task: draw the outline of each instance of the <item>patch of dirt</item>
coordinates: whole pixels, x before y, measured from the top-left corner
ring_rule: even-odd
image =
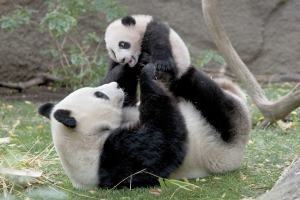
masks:
[[[39,87],[35,87],[28,89],[24,90],[23,92],[19,92],[16,90],[12,90],[8,89],[0,88],[0,99],[3,100],[16,100],[36,102],[55,102],[60,100],[65,97],[65,96],[71,92],[71,90],[69,89],[60,88],[60,89],[54,91],[53,88],[50,88],[45,86],[41,86]]]

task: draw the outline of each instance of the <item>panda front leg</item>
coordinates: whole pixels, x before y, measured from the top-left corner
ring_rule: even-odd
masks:
[[[137,100],[137,93],[138,79],[140,71],[140,67],[138,66],[132,68],[127,64],[120,64],[115,62],[111,60],[109,66],[108,65],[108,70],[106,75],[100,84],[104,84],[112,82],[117,82],[122,89],[123,89],[126,94],[123,105],[124,107],[131,106],[136,106]]]
[[[152,64],[148,64],[142,70],[140,78],[140,91],[141,95],[140,114],[140,121],[141,127],[136,135],[143,135],[144,139],[141,143],[137,142],[137,149],[135,157],[139,159],[138,163],[143,163],[142,168],[146,169],[146,171],[161,177],[167,178],[170,174],[182,164],[186,151],[185,147],[187,135],[187,131],[183,117],[180,112],[175,99],[171,96],[153,80],[155,73],[155,66]],[[140,183],[138,178],[134,181]],[[142,176],[141,180],[145,179]]]
[[[182,164],[185,154],[185,148],[187,132],[184,120],[178,108],[176,103],[153,79],[155,72],[155,68],[153,64],[147,64],[141,72],[140,81],[140,91],[141,95],[140,114],[140,122],[136,127],[116,129],[106,141],[101,159],[100,180],[100,186],[105,187],[112,187],[122,181],[120,187],[124,186],[129,187],[143,187],[152,186],[158,184],[158,180],[157,176],[166,178],[176,169]],[[130,179],[125,177],[131,177]]]
[[[153,63],[155,66],[157,70],[157,76],[161,76],[160,72],[177,73],[177,70],[175,60],[172,53],[172,49],[170,41],[170,33],[171,29],[165,24],[161,22],[155,20],[150,23],[149,24],[145,33],[144,38],[142,42],[142,52],[147,52],[150,56],[150,58],[149,63]]]

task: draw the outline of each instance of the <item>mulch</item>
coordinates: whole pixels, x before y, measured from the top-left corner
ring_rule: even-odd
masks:
[[[65,96],[71,92],[71,91],[72,90],[63,88],[55,89],[44,86],[38,86],[40,87],[35,87],[24,90],[22,92],[18,92],[17,90],[6,89],[4,88],[0,88],[0,100],[12,101],[16,100],[23,101],[27,101],[39,103],[46,102],[55,102],[60,100],[65,97]]]

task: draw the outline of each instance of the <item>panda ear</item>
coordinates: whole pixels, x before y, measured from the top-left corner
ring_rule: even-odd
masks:
[[[54,106],[54,104],[52,103],[46,103],[44,104],[38,108],[38,113],[43,116],[47,117],[49,120],[51,112]]]
[[[122,18],[121,21],[124,26],[134,26],[136,23],[135,19],[131,16],[126,16]]]
[[[75,128],[77,123],[75,118],[70,116],[71,112],[72,111],[68,110],[59,109],[55,111],[53,116],[54,116],[55,119],[59,122],[63,124],[67,127],[71,128]]]

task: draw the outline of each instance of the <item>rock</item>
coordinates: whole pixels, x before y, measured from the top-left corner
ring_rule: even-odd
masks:
[[[297,159],[286,169],[285,170],[279,179],[275,184],[272,189],[264,194],[257,198],[257,200],[295,200],[300,199],[300,160],[298,159]]]
[[[248,64],[251,71],[257,75],[270,75],[278,73],[286,74],[287,73],[300,73],[300,11],[300,1],[286,0],[270,0],[266,1],[256,0],[242,0],[238,1],[232,0],[228,0],[224,1],[220,0],[219,10],[221,18],[233,44],[244,61]],[[201,1],[197,0],[154,0],[150,1],[128,0],[119,0],[120,3],[126,6],[130,14],[144,13],[156,16],[168,22],[183,38],[189,46],[194,56],[198,56],[202,50],[215,47],[206,28],[201,11]]]
[[[271,76],[275,74],[289,75],[287,74],[300,75],[300,1],[294,0],[270,0],[266,1],[256,0],[228,0],[224,1],[220,0],[219,10],[221,18],[233,44],[242,58],[248,65],[251,71],[256,75],[266,75]],[[0,29],[0,79],[3,81],[24,81],[33,77],[35,73],[48,70],[50,68],[58,65],[45,52],[53,42],[48,34],[39,32],[37,28],[41,18],[46,13],[46,8],[43,1],[35,0],[20,0],[18,3],[36,11],[33,18],[35,22],[23,27],[12,33],[7,33]],[[168,22],[183,38],[189,47],[194,57],[199,56],[203,50],[215,48],[203,19],[200,0],[153,0],[149,1],[131,0],[119,0],[120,4],[126,7],[129,14],[149,14]],[[107,26],[103,16],[93,16],[81,24],[80,33],[90,31],[94,31],[99,35],[104,32],[99,27]],[[16,8],[16,2],[5,0],[0,0],[0,14],[5,15]]]

